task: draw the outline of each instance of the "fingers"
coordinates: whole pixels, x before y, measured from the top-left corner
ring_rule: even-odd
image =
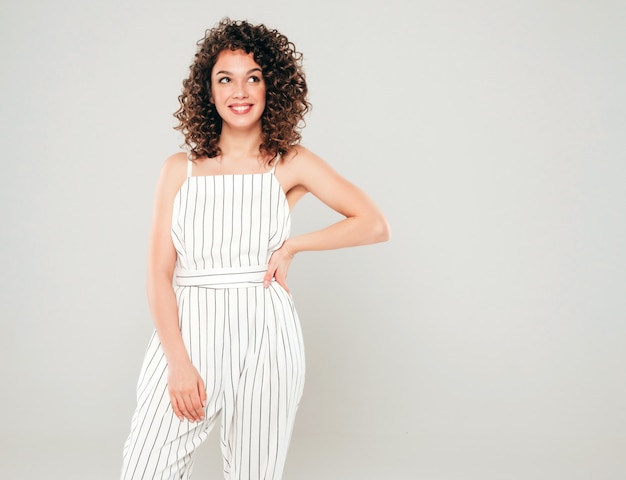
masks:
[[[289,293],[289,289],[286,282],[287,273],[292,259],[293,259],[293,255],[287,248],[284,243],[283,246],[272,254],[269,261],[268,268],[263,280],[263,284],[265,288],[268,288],[273,279]]]
[[[206,405],[206,393],[204,383],[199,377],[195,385],[188,389],[182,389],[176,390],[170,389],[170,401],[174,413],[180,421],[187,420],[191,422],[199,422],[204,420],[205,416],[204,409]]]
[[[289,289],[286,282],[286,278],[278,271],[276,271],[275,278],[276,282],[288,293],[289,293]]]
[[[183,421],[185,417],[180,407],[179,408],[178,399],[175,397],[171,396],[170,401],[171,401],[171,405],[175,415],[181,421]]]
[[[202,379],[199,379],[198,386],[198,391],[202,407],[206,407],[206,399],[207,401],[206,389],[204,383]]]
[[[268,288],[274,276],[275,270],[276,272],[276,267],[271,267],[271,265],[269,265],[266,273],[263,279],[263,287]]]
[[[186,419],[191,422],[198,422],[203,421],[205,417],[204,408],[206,399],[203,401],[198,394],[193,395],[185,395],[173,397],[171,399],[171,404],[175,414],[180,421]]]
[[[197,393],[194,395],[190,395],[184,398],[185,405],[187,413],[185,416],[189,421],[194,422],[199,422],[204,420],[204,412],[202,403],[200,397]]]
[[[286,290],[289,294],[289,289],[287,285],[285,276],[282,273],[280,269],[276,268],[269,268],[268,266],[268,270],[264,278],[263,282],[264,288],[268,288],[273,278],[284,290]]]

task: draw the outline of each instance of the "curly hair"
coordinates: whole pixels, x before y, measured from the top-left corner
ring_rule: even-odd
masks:
[[[253,55],[254,60],[261,68],[266,87],[266,105],[261,118],[261,140],[260,153],[273,159],[278,155],[284,155],[290,148],[301,140],[301,129],[304,125],[304,116],[311,106],[307,99],[308,90],[302,66],[302,54],[296,51],[294,44],[276,30],[270,30],[264,24],[254,25],[244,21],[233,21],[225,17],[217,26],[206,31],[204,37],[197,42],[198,49],[190,69],[190,76],[183,81],[183,90],[178,98],[180,106],[174,115],[180,122],[175,128],[183,133],[186,145],[195,159],[202,156],[214,157],[222,154],[218,145],[223,121],[210,100],[211,88],[211,74],[219,53],[224,50],[242,50]]]

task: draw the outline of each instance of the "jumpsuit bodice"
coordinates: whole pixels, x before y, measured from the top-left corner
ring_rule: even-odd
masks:
[[[177,256],[174,283],[179,286],[201,286],[217,288],[245,287],[261,283],[271,254],[280,247],[289,235],[291,223],[290,212],[286,196],[272,169],[266,173],[193,176],[189,174],[175,197],[173,208],[171,233]]]

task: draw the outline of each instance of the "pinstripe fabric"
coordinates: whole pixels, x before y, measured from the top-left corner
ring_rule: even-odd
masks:
[[[262,280],[269,257],[287,238],[290,228],[289,207],[284,192],[272,171],[264,174],[229,175],[188,177],[175,198],[172,222],[172,238],[178,254],[174,282],[181,332],[192,362],[204,380],[207,390],[206,421],[198,423],[178,420],[172,412],[167,387],[167,364],[155,331],[149,343],[137,387],[137,407],[132,419],[131,432],[125,445],[122,479],[189,479],[193,463],[193,452],[206,438],[221,413],[221,447],[224,459],[225,479],[268,480],[281,478],[294,420],[304,381],[304,352],[299,322],[290,295],[275,282],[265,289]]]

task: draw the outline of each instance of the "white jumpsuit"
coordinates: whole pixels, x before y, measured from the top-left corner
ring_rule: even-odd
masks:
[[[188,176],[175,198],[172,220],[172,236],[177,255],[174,285],[182,336],[192,362],[206,383],[207,395],[204,422],[194,423],[178,419],[173,413],[168,392],[166,360],[155,330],[148,346],[137,387],[137,406],[132,420],[131,431],[124,447],[122,480],[189,479],[192,468],[194,451],[206,438],[221,412],[221,449],[223,454],[225,479],[234,480],[277,480],[281,478],[294,421],[304,382],[304,351],[299,321],[289,294],[274,281],[266,288],[261,285],[271,253],[280,247],[290,233],[290,214],[287,199],[274,173],[192,176],[189,161]]]

